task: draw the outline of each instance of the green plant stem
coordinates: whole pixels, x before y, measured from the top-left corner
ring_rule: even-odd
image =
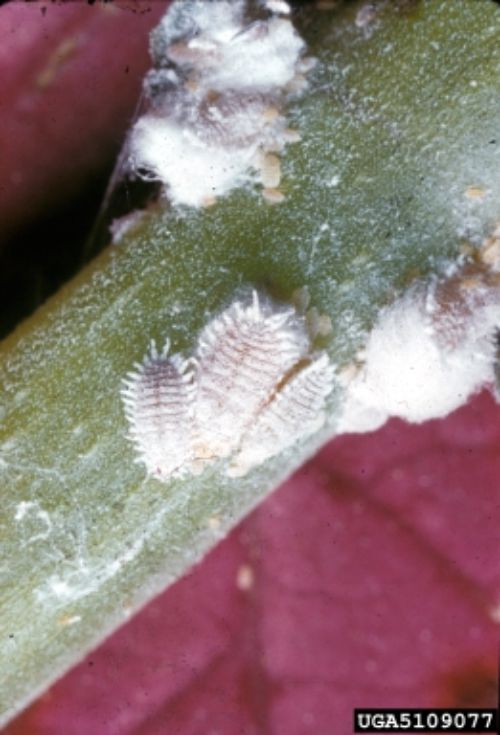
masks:
[[[295,289],[307,287],[313,305],[332,319],[333,333],[324,345],[339,368],[353,359],[382,307],[414,280],[440,271],[460,253],[461,237],[478,244],[500,215],[499,7],[488,0],[448,3],[426,0],[408,14],[387,3],[369,30],[355,26],[356,2],[332,13],[302,13],[302,32],[320,63],[310,74],[310,88],[290,105],[287,118],[303,139],[287,148],[282,160],[284,202],[271,207],[254,188],[236,191],[206,210],[172,210],[163,202],[150,209],[117,245],[112,246],[2,343],[0,469],[2,479],[0,597],[0,721],[5,721],[135,611],[198,560],[254,506],[335,432],[335,415],[343,394],[337,390],[328,405],[332,421],[325,430],[240,479],[225,478],[217,464],[198,476],[163,484],[146,478],[143,467],[135,463],[120,398],[121,379],[144,354],[152,337],[161,345],[169,336],[173,351],[192,349],[200,328],[244,286],[253,285],[287,301]],[[489,192],[482,200],[469,200],[463,193],[473,185]]]

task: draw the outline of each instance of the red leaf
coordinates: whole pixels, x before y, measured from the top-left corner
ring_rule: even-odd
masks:
[[[9,3],[0,8],[0,111],[2,122],[0,130],[0,217],[2,238],[34,216],[79,191],[83,181],[102,167],[104,161],[111,161],[120,148],[128,121],[133,114],[143,75],[149,66],[148,49],[148,31],[158,20],[165,8],[165,0],[161,2],[132,4],[99,2],[92,6],[83,2],[53,3]]]

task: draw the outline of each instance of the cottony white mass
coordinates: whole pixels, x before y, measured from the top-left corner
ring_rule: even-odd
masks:
[[[498,297],[494,298],[485,293],[484,299],[475,299],[476,303],[468,304],[463,300],[463,308],[438,315],[432,290],[412,289],[383,311],[369,336],[362,355],[362,364],[355,377],[346,383],[346,396],[337,432],[362,432],[376,429],[392,416],[416,422],[445,416],[463,404],[475,391],[495,383],[495,361],[497,352],[496,329],[500,322],[500,305]],[[469,300],[474,301],[475,294],[471,292]]]

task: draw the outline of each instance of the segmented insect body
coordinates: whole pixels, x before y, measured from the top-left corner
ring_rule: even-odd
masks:
[[[149,473],[160,478],[176,477],[186,473],[192,458],[192,449],[190,427],[192,422],[194,395],[194,370],[190,361],[183,361],[179,355],[168,356],[168,341],[163,351],[158,354],[154,342],[142,365],[137,363],[136,371],[128,374],[122,392],[126,415],[130,425],[129,436],[136,446],[139,456],[138,460],[146,465]]]
[[[232,457],[224,469],[229,476],[241,475],[320,428],[325,420],[324,403],[333,386],[333,368],[326,354],[312,354],[305,319],[290,308],[283,308],[268,300],[262,300],[254,290],[251,303],[237,301],[208,324],[200,334],[193,358],[185,360],[179,355],[168,356],[168,347],[159,355],[154,347],[136,372],[130,373],[122,391],[132,439],[149,473],[163,480],[190,472],[196,474],[213,461]]]
[[[195,414],[195,456],[222,457],[230,455],[239,445],[241,439],[256,420],[280,379],[308,350],[308,340],[302,323],[291,309],[275,312],[267,303],[261,304],[255,291],[252,303],[247,306],[237,302],[206,327],[200,335],[196,356],[199,367]]]
[[[251,467],[256,466],[279,453],[300,439],[304,439],[320,429],[325,421],[324,406],[326,398],[331,391],[334,375],[333,368],[326,354],[322,354],[291,377],[266,405],[247,434],[243,436],[239,451],[229,466],[227,471],[230,476],[245,475]]]

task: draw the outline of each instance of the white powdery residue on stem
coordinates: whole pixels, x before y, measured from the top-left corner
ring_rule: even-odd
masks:
[[[41,507],[37,501],[21,501],[16,507],[14,515],[14,521],[20,525],[19,538],[20,547],[26,546],[48,538],[52,530],[52,522],[49,513]]]
[[[146,92],[151,108],[136,122],[130,137],[130,164],[133,172],[161,181],[173,204],[199,207],[213,203],[214,199],[251,180],[259,180],[258,171],[265,152],[279,152],[291,141],[281,110],[285,97],[303,67],[301,57],[305,45],[288,18],[274,16],[247,24],[244,18],[245,2],[200,2],[195,0],[184,5],[174,4],[156,31],[157,44],[163,51],[155,56],[158,67],[146,78]]]
[[[165,516],[174,511],[184,502],[182,493],[170,502],[165,504],[157,514],[151,517],[145,525],[137,528],[137,533],[133,540],[124,542],[123,546],[114,551],[108,550],[109,556],[101,554],[96,558],[90,554],[85,539],[85,531],[80,531],[80,539],[77,546],[78,554],[74,560],[66,559],[58,565],[57,571],[44,580],[42,584],[32,591],[36,604],[47,605],[53,608],[55,604],[61,607],[72,606],[79,600],[95,593],[102,594],[103,587],[111,580],[126,566],[133,563],[143,551],[149,539],[154,536],[165,521]],[[61,624],[71,624],[63,618]]]
[[[362,354],[362,364],[358,370],[346,371],[346,399],[338,428],[339,432],[361,432],[376,429],[393,415],[415,423],[445,416],[466,402],[467,398],[483,387],[493,385],[495,380],[495,364],[498,349],[496,331],[500,321],[500,292],[495,284],[486,284],[482,278],[451,277],[449,281],[428,288],[412,289],[392,305],[383,310]]]

